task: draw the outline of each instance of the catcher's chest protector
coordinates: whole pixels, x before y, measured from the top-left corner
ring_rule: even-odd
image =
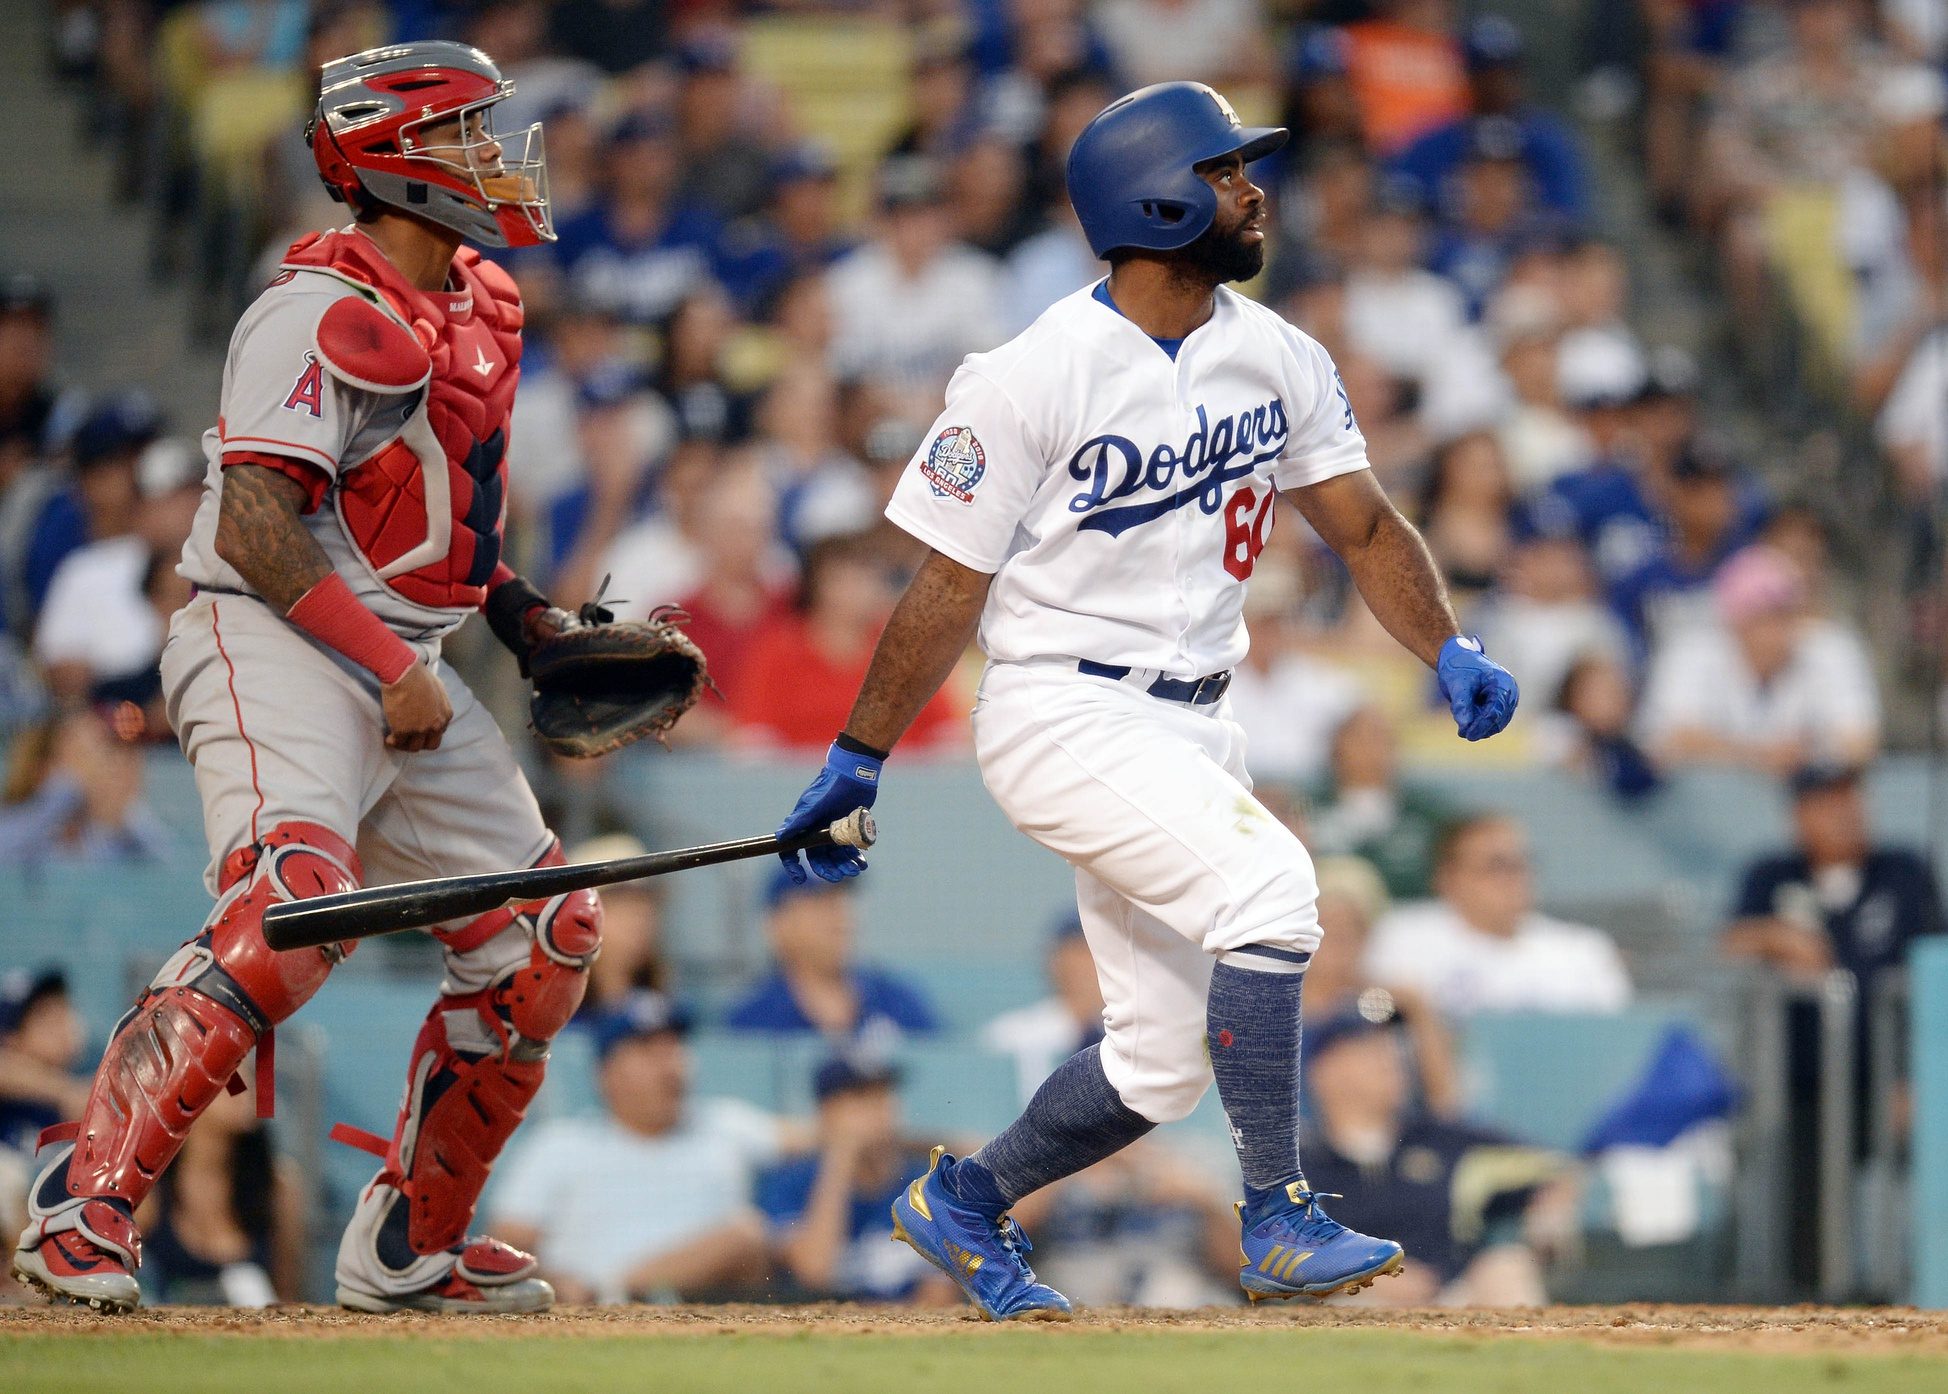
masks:
[[[500,556],[506,501],[506,452],[511,411],[519,375],[523,310],[511,277],[470,248],[461,248],[453,263],[452,289],[432,295],[414,288],[362,235],[332,231],[294,246],[284,265],[324,270],[373,289],[417,342],[431,366],[420,400],[396,438],[343,474],[334,498],[346,531],[379,578],[409,601],[438,608],[478,609]],[[358,367],[327,362],[339,375],[357,381]],[[375,331],[381,338],[393,328],[380,324]],[[340,357],[356,360],[356,346]],[[327,359],[335,356],[320,338]]]

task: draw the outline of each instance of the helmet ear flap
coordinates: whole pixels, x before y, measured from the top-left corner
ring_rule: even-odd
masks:
[[[304,136],[314,153],[321,181],[334,201],[345,204],[357,215],[368,211],[370,201],[355,167],[346,155],[329,125],[315,111],[304,129]]]

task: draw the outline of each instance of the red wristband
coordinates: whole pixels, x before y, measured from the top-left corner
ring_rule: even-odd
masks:
[[[340,574],[335,571],[311,587],[290,609],[286,618],[315,639],[373,673],[384,685],[396,682],[418,659],[413,649],[355,597]]]

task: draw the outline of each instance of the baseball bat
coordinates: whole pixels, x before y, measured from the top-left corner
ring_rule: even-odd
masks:
[[[507,906],[545,900],[572,891],[766,855],[834,845],[868,849],[876,839],[876,826],[869,810],[858,809],[828,826],[783,839],[768,835],[604,861],[493,872],[401,883],[275,904],[265,911],[263,929],[269,947],[281,951],[334,944],[484,914]]]

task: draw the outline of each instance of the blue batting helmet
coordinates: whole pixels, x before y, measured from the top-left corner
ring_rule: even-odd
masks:
[[[1152,85],[1118,99],[1093,118],[1076,140],[1067,159],[1067,191],[1092,249],[1099,258],[1120,247],[1164,252],[1185,247],[1210,228],[1218,211],[1215,190],[1194,171],[1199,163],[1237,153],[1248,163],[1279,149],[1289,137],[1285,128],[1243,127],[1228,100],[1205,84],[1183,81]]]

